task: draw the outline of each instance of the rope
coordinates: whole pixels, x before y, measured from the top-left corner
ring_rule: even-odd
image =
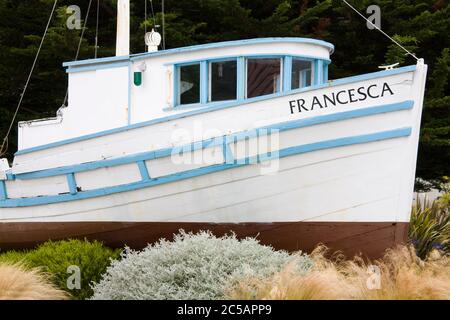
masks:
[[[153,0],[149,0],[150,2],[151,7],[151,11],[153,22],[153,26],[155,29],[155,31],[157,27],[156,22],[155,14],[154,13]]]
[[[26,82],[22,92],[18,103],[16,108],[12,119],[6,134],[2,142],[0,150],[0,156],[3,156],[7,152],[8,146],[8,138],[20,108],[25,94],[31,78],[33,72],[37,63],[38,58],[41,51],[42,46],[50,25],[53,15],[55,11],[58,0],[55,0],[52,10],[50,15],[43,35],[34,60]]]
[[[157,30],[156,20],[154,12],[153,4],[153,0],[148,0],[150,3],[151,14],[153,22],[153,29]],[[147,34],[147,26],[146,22],[147,22],[148,11],[147,4],[147,0],[145,0],[145,18],[144,29],[144,33]],[[147,48],[147,45],[144,45],[144,49],[146,52]]]
[[[165,49],[165,2],[166,1],[162,0],[162,45],[164,51]]]
[[[97,4],[96,21],[96,28],[95,45],[95,52],[94,56],[96,60],[98,53],[98,42],[99,24],[99,14],[100,0],[97,0]]]
[[[74,62],[75,61],[77,61],[79,56],[79,53],[81,48],[82,42],[86,28],[87,23],[90,10],[92,2],[92,0],[90,0],[89,3],[84,23],[80,37],[76,54]],[[65,97],[62,105],[65,106],[67,101],[68,95],[68,89],[67,87]]]
[[[147,0],[144,0],[145,5],[144,6],[145,15],[144,18],[144,37],[147,33]],[[144,43],[144,51],[146,50],[146,46]]]
[[[368,22],[375,28],[388,38],[402,49],[408,54],[417,60],[420,60],[415,55],[408,50],[398,42],[387,34],[377,26],[374,24],[369,20],[362,14],[350,4],[345,0],[342,0],[343,2],[359,15]]]

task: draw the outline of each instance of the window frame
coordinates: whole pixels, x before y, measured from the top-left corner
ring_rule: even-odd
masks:
[[[176,88],[174,94],[174,98],[175,106],[182,106],[182,107],[199,105],[201,104],[202,92],[202,67],[201,62],[203,61],[200,61],[196,62],[192,62],[179,64],[175,65],[175,75],[174,80],[175,84],[174,88]],[[199,102],[186,104],[181,104],[181,93],[180,89],[181,79],[181,68],[183,67],[192,66],[194,65],[199,65],[199,86],[200,84],[199,93]]]
[[[207,61],[208,71],[208,92],[207,103],[210,104],[225,102],[235,101],[239,100],[239,57],[231,57],[227,58],[221,58],[205,60]],[[226,62],[230,62],[228,61],[235,61],[236,63],[236,98],[234,99],[221,100],[217,101],[213,101],[211,100],[212,96],[212,63]]]
[[[167,110],[200,107],[208,106],[216,104],[231,103],[250,101],[261,98],[276,96],[285,93],[312,89],[313,88],[328,81],[328,67],[331,62],[330,59],[317,57],[288,54],[271,54],[255,55],[250,54],[246,55],[215,57],[209,59],[201,59],[177,63],[171,63],[165,64],[173,66],[173,90],[172,107],[164,110]],[[248,59],[280,59],[280,83],[278,92],[250,98],[247,97],[247,79]],[[211,63],[222,61],[236,61],[237,67],[236,95],[236,99],[216,101],[211,101],[211,83],[212,79],[211,74],[212,70]],[[188,104],[181,104],[180,84],[181,76],[180,68],[188,65],[200,65],[200,102]],[[298,59],[311,62],[312,66],[312,74],[311,85],[307,87],[292,89],[292,63],[294,59]]]
[[[290,85],[288,91],[292,91],[304,89],[311,88],[318,84],[316,82],[318,79],[316,72],[317,68],[317,60],[319,59],[311,59],[300,57],[292,56],[292,60],[290,72],[289,72],[291,80]],[[311,66],[311,85],[303,87],[296,88],[292,88],[292,74],[294,62],[294,60],[299,60],[307,62],[309,62]]]
[[[287,55],[271,55],[257,56],[253,56],[249,55],[251,56],[245,56],[244,59],[244,95],[243,100],[247,100],[266,96],[275,95],[284,91],[284,60],[286,56]],[[259,96],[252,97],[248,98],[248,76],[247,78],[248,72],[248,60],[257,60],[259,59],[279,59],[280,61],[280,73],[279,88],[276,92]]]

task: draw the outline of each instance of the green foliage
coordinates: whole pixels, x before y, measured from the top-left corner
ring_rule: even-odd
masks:
[[[416,204],[413,208],[410,223],[409,237],[416,250],[419,257],[425,259],[434,248],[442,251],[446,254],[450,254],[450,193],[446,193],[438,200],[431,203],[425,200],[421,202],[418,197]]]
[[[448,78],[450,70],[450,49],[445,47],[442,51],[441,56],[438,57],[436,63],[434,71],[433,69],[432,77],[434,81],[429,91],[429,95],[433,97],[442,97],[445,93],[445,89],[448,84]]]
[[[404,50],[394,43],[389,46],[385,56],[386,64],[392,64],[397,63],[403,64],[406,59],[406,55]],[[409,51],[413,53],[418,48],[417,44],[418,42],[416,38],[412,36],[402,36],[396,35],[392,38],[399,43]]]
[[[26,261],[27,251],[6,251],[8,252],[1,253],[0,256],[0,263],[3,262],[12,262],[10,263],[22,262],[26,263]]]
[[[22,262],[29,267],[39,267],[42,271],[47,272],[51,275],[51,278],[58,287],[69,292],[74,299],[86,299],[92,295],[92,290],[90,286],[91,282],[98,282],[101,278],[101,274],[105,271],[111,260],[119,257],[120,250],[114,250],[104,247],[101,243],[96,241],[92,242],[77,240],[67,240],[63,241],[53,242],[50,241],[40,245],[37,249],[23,252],[11,251],[0,254],[0,262],[4,261],[15,262]],[[72,274],[67,272],[68,266],[79,266],[81,273],[81,289],[68,290],[67,286],[67,279]]]
[[[140,251],[127,250],[122,256],[121,260],[114,261],[108,269],[102,280],[94,286],[94,294],[92,299],[122,300],[173,299],[194,299],[198,300],[224,298],[226,288],[245,276],[269,276],[278,271],[289,262],[295,261],[299,274],[307,272],[312,266],[312,261],[307,257],[302,255],[292,256],[283,251],[275,251],[270,247],[261,245],[253,238],[238,240],[234,235],[217,238],[209,232],[201,232],[195,235],[182,232],[176,235],[173,242],[163,240]]]
[[[430,72],[428,87],[424,104],[424,113],[422,119],[422,125],[420,142],[419,163],[417,171],[417,175],[424,179],[433,181],[434,187],[438,188],[443,181],[442,177],[449,176],[450,150],[450,96],[448,92],[449,81],[448,80],[450,68],[450,50],[448,47],[443,49],[436,58],[435,66]]]

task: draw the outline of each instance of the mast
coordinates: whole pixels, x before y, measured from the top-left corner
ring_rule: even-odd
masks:
[[[118,0],[117,9],[117,27],[116,50],[116,56],[126,56],[130,54],[130,0]]]

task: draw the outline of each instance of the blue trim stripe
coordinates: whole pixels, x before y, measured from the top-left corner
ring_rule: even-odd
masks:
[[[101,64],[114,63],[123,62],[128,63],[128,61],[130,57],[128,56],[114,56],[110,57],[106,57],[93,59],[78,60],[74,61],[64,62],[63,65],[65,67],[77,67],[86,65],[97,64]]]
[[[224,162],[227,164],[234,163],[235,159],[235,158],[231,149],[229,141],[230,141],[230,139],[224,138],[223,141],[223,149]]]
[[[279,123],[262,127],[249,131],[245,131],[226,136],[226,141],[231,142],[238,141],[256,136],[256,134],[269,133],[274,130],[283,131],[332,122],[339,121],[385,113],[411,109],[413,106],[413,101],[409,100],[404,102],[371,107],[349,111],[341,112],[325,115]],[[174,148],[165,148],[158,150],[131,155],[114,159],[102,160],[87,163],[44,170],[27,173],[17,174],[14,178],[24,180],[54,176],[76,172],[79,172],[120,165],[170,156],[174,152]],[[177,150],[198,150],[204,148],[216,146],[222,143],[222,139],[212,138],[207,140],[201,141],[188,145],[177,147]]]
[[[75,178],[74,173],[71,173],[67,174],[67,180],[69,188],[70,194],[74,195],[77,194],[77,184]]]
[[[90,65],[82,67],[70,67],[66,69],[66,73],[76,73],[81,72],[94,71],[113,68],[125,67],[129,65],[129,61],[119,61],[121,62],[116,62],[100,64]]]
[[[80,192],[76,194],[66,194],[28,198],[14,199],[9,199],[0,201],[0,207],[21,207],[41,205],[78,200],[104,196],[112,194],[136,190],[172,182],[178,181],[235,168],[241,167],[247,164],[255,163],[262,157],[259,155],[253,157],[245,158],[245,161],[238,160],[231,164],[224,163],[200,168],[172,174],[145,181],[141,181],[122,185]],[[384,140],[409,136],[412,130],[410,127],[369,134],[341,138],[287,148],[279,151],[279,158],[310,152],[332,148],[367,143]]]
[[[386,140],[395,138],[406,137],[410,136],[412,131],[412,127],[405,127],[392,130],[369,134],[341,138],[298,146],[283,149],[279,151],[279,157],[281,158],[292,155],[333,148],[353,145],[378,141]]]
[[[390,76],[399,74],[403,73],[412,72],[416,70],[416,65],[412,65],[408,66],[402,67],[390,70],[386,70],[365,74],[354,76],[333,80],[329,83],[325,83],[316,87],[316,89],[319,88],[336,86],[346,84],[375,79],[381,77]]]
[[[248,99],[244,101],[240,100],[228,102],[207,104],[207,106],[199,108],[178,114],[138,123],[130,125],[81,136],[60,141],[20,150],[15,153],[16,156],[32,152],[60,146],[67,144],[86,140],[99,137],[144,127],[159,123],[165,122],[186,117],[214,111],[238,106],[241,105],[271,99],[275,97],[282,97],[309,91],[362,81],[413,71],[417,68],[413,64],[412,66],[404,67],[391,70],[387,70],[351,77],[336,80],[316,86],[298,89],[288,92],[269,95]],[[238,69],[242,67],[240,62],[242,59],[238,61]],[[243,92],[239,92],[238,99],[242,93]],[[176,99],[177,95],[174,95],[174,102]],[[174,82],[176,78],[174,72]],[[239,88],[243,88],[242,84]]]
[[[8,199],[7,198],[6,182],[4,180],[0,180],[0,201]]]
[[[141,176],[142,181],[146,181],[151,179],[150,174],[149,174],[147,166],[144,160],[139,160],[137,162]]]
[[[412,109],[415,101],[409,100],[400,103],[388,104],[379,106],[375,106],[349,111],[334,113],[326,115],[318,116],[285,123],[280,125],[264,127],[263,129],[277,129],[281,131],[289,130],[289,129],[305,127],[314,125],[321,124],[338,121],[351,119],[385,113],[406,110]]]

